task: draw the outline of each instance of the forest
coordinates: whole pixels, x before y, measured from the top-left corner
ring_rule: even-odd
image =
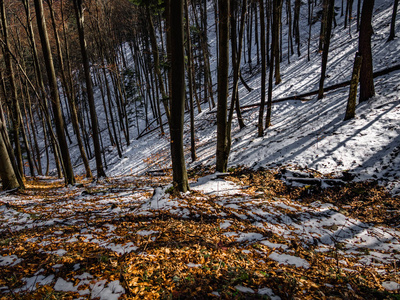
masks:
[[[0,299],[389,299],[399,298],[400,227],[400,52],[398,0],[0,0],[0,268]]]

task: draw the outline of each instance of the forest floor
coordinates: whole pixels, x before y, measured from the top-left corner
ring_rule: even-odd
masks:
[[[345,182],[344,178],[331,181],[312,170],[298,170],[287,168],[253,171],[243,168],[231,169],[229,174],[216,174],[211,170],[198,169],[191,171],[191,191],[177,197],[167,188],[172,179],[170,174],[157,174],[163,176],[129,176],[101,179],[95,183],[81,178],[76,186],[64,187],[63,181],[44,177],[26,182],[26,190],[10,194],[3,194],[0,201],[0,299],[210,299],[398,299],[400,288],[400,199],[390,195],[374,181],[362,182]],[[310,183],[286,185],[290,176],[306,175]]]

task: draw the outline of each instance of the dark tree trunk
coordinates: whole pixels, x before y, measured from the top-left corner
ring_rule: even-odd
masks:
[[[363,3],[361,18],[360,30],[359,41],[359,51],[362,58],[362,62],[360,74],[360,95],[359,102],[365,101],[369,99],[375,95],[374,83],[373,78],[373,67],[372,56],[371,41],[371,37],[373,33],[372,22],[372,16],[374,4],[374,0],[365,0]]]
[[[390,33],[388,39],[389,42],[395,38],[395,27],[396,19],[398,4],[399,0],[394,0],[392,16],[391,22]]]
[[[229,55],[229,22],[230,0],[218,0],[219,16],[219,42],[218,49],[219,53],[218,76],[218,94],[217,117],[217,140],[216,163],[216,171],[222,172],[226,172],[229,154],[229,143],[230,137],[228,137],[227,110],[228,86]]]
[[[324,90],[323,91],[324,82],[326,75],[326,73],[328,57],[330,42],[332,26],[332,21],[334,10],[334,0],[329,0],[328,7],[327,16],[327,20],[325,34],[323,52],[322,57],[321,78],[320,76],[319,88],[318,99],[322,99]]]
[[[355,117],[356,100],[357,92],[357,88],[359,80],[360,71],[361,67],[362,59],[358,51],[355,58],[352,76],[350,84],[350,88],[348,101],[344,120],[346,121]]]
[[[85,37],[84,28],[84,19],[82,5],[82,0],[74,0],[74,4],[75,12],[77,20],[77,24],[79,37],[80,47],[84,69],[86,86],[87,92],[90,115],[93,136],[93,140],[95,156],[97,172],[97,177],[106,177],[106,174],[104,170],[101,155],[100,135],[99,130],[97,115],[95,106],[92,80],[90,72],[89,60],[87,54]]]
[[[186,40],[187,38],[186,46],[187,50],[188,64],[187,68],[188,72],[189,97],[190,111],[190,120],[191,126],[190,124],[191,134],[191,156],[192,162],[197,159],[196,154],[195,138],[194,117],[194,110],[193,87],[193,77],[192,52],[192,48],[190,32],[190,27],[188,9],[188,0],[185,0],[185,16],[186,24],[185,22],[186,32]]]
[[[243,10],[240,26],[239,41],[239,45],[237,45],[236,19],[238,14],[238,4],[237,0],[231,0],[231,34],[232,56],[233,77],[232,100],[235,104],[235,108],[237,115],[240,128],[242,130],[245,126],[241,112],[240,107],[238,91],[238,85],[240,74],[241,55],[242,45],[242,40],[244,27],[244,23],[245,9]],[[247,1],[245,0],[243,4],[246,4]],[[229,113],[233,114],[233,111]]]
[[[264,133],[264,121],[263,123],[264,117],[265,98],[266,94],[266,50],[265,31],[264,0],[259,0],[260,6],[260,14],[261,36],[261,54],[262,58],[261,63],[262,61],[261,74],[261,103],[259,112],[258,129],[258,137],[262,137]]]
[[[183,146],[184,105],[185,103],[185,61],[183,37],[183,0],[170,1],[170,18],[171,37],[171,85],[172,89],[171,106],[171,115],[174,116],[171,120],[170,128],[171,142],[171,154],[173,173],[173,184],[176,189],[182,192],[186,192],[189,188]]]
[[[5,125],[5,121],[1,103],[0,104],[0,177],[2,181],[2,190],[8,190],[18,188],[24,188],[23,182],[21,176],[18,176],[18,170],[15,163],[13,165],[13,157],[9,155],[12,151],[7,145],[9,140],[7,131]]]
[[[279,38],[281,31],[281,16],[282,12],[283,0],[274,0],[275,5],[273,7],[273,16],[275,24],[272,36],[274,48],[275,62],[275,84],[279,84],[281,82],[280,69],[280,55],[281,51],[280,42],[283,40]]]

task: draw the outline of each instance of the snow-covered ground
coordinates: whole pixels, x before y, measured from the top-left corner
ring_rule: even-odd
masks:
[[[349,86],[328,92],[322,100],[317,100],[317,96],[308,96],[308,101],[290,100],[274,104],[272,112],[272,126],[265,131],[265,136],[261,138],[257,137],[258,107],[243,111],[246,127],[240,131],[236,121],[233,122],[232,139],[232,148],[228,166],[244,165],[256,169],[260,167],[272,167],[290,164],[313,169],[323,173],[339,173],[344,170],[355,174],[357,180],[377,179],[395,194],[399,194],[400,150],[400,71],[395,71],[375,79],[376,96],[368,101],[357,106],[356,118],[349,121],[343,121],[347,103]],[[141,175],[149,170],[170,168],[168,129],[166,136],[161,136],[158,130],[137,140],[133,139],[130,146],[126,147],[121,160],[115,152],[107,154],[108,176],[127,175]],[[287,50],[284,45],[284,57],[281,65],[282,83],[273,87],[273,99],[297,95],[317,89],[319,81],[321,58],[316,50],[317,46],[319,27],[318,23],[313,26],[311,62],[307,61],[307,25],[302,26],[301,39],[302,43],[301,56],[294,55],[290,57],[291,63],[287,64]],[[326,86],[349,80],[352,72],[353,61],[357,47],[358,34],[353,23],[353,31],[351,37],[347,29],[343,29],[343,19],[338,14],[337,19],[338,24],[333,33],[328,61],[327,77],[325,81]],[[393,1],[376,1],[373,21],[374,33],[372,40],[372,47],[375,72],[399,64],[400,44],[399,38],[387,43]],[[216,115],[214,110],[210,113],[206,104],[202,113],[198,114],[195,119],[198,161],[190,162],[190,139],[189,122],[186,122],[185,137],[188,169],[201,165],[214,165],[216,148]],[[239,83],[240,105],[256,103],[260,101],[260,75],[248,75],[244,69],[243,74],[253,91],[249,92]],[[215,53],[211,58],[212,70],[216,68],[216,58]],[[82,167],[77,169],[77,173],[83,173]],[[301,13],[308,13],[305,6]],[[210,41],[214,31],[210,29]],[[283,45],[287,44],[284,35]],[[397,17],[397,29],[400,24]],[[211,52],[216,51],[212,45]]]
[[[134,259],[150,262],[156,252],[151,246],[158,243],[169,228],[156,226],[158,216],[165,214],[184,221],[199,218],[204,214],[215,220],[213,224],[218,230],[218,251],[226,251],[225,243],[230,243],[240,254],[262,266],[273,263],[282,268],[289,267],[299,273],[316,267],[316,257],[323,256],[337,272],[359,275],[364,270],[371,271],[380,290],[395,291],[400,289],[396,264],[400,259],[400,243],[398,227],[391,228],[359,220],[334,205],[320,202],[307,203],[282,197],[266,197],[263,192],[249,193],[247,187],[219,178],[214,173],[191,183],[192,193],[175,198],[166,193],[169,184],[146,177],[138,177],[148,171],[170,168],[168,130],[165,137],[155,132],[137,140],[132,139],[130,146],[126,148],[121,159],[113,152],[107,153],[108,175],[113,179],[101,179],[95,183],[84,182],[83,186],[63,187],[42,197],[32,189],[21,195],[0,195],[0,226],[1,246],[0,267],[10,274],[16,270],[27,270],[16,277],[18,287],[12,293],[31,293],[47,285],[57,292],[69,292],[84,298],[117,299],[127,292],[120,278],[108,276],[106,271],[101,273],[94,267],[107,260],[111,269],[125,259],[128,267]],[[376,96],[357,107],[357,118],[343,122],[348,94],[348,87],[325,93],[324,99],[318,101],[314,95],[306,101],[291,100],[273,104],[272,125],[262,138],[257,137],[258,108],[243,111],[246,127],[240,131],[236,120],[233,124],[230,166],[239,166],[272,168],[289,165],[340,175],[343,170],[353,173],[357,180],[376,179],[394,194],[400,194],[400,70],[375,79]],[[319,28],[315,25],[312,46],[311,62],[307,62],[306,39],[306,27],[302,32],[302,57],[293,56],[289,65],[285,56],[282,65],[282,83],[274,87],[273,95],[274,99],[300,94],[317,89],[320,71],[320,54],[314,51]],[[380,0],[375,5],[373,46],[374,70],[380,70],[399,63],[400,37],[386,44],[393,1]],[[357,35],[354,31],[351,38],[343,26],[343,18],[337,17],[338,25],[335,29],[328,64],[326,86],[348,80],[351,74],[354,55],[357,47]],[[189,124],[185,129],[188,168],[215,165],[216,129],[215,111],[205,110],[196,117],[197,161],[190,163],[189,142]],[[260,102],[260,76],[244,73],[247,82],[254,90],[250,92],[239,85],[240,100],[242,105]],[[233,289],[243,293],[267,295],[272,299],[279,299],[277,289],[272,286],[249,287],[239,283]],[[194,256],[180,262],[181,272],[209,266]],[[0,292],[9,295],[15,281],[0,277]],[[169,248],[162,248],[164,260],[172,259]],[[74,162],[78,158],[76,149],[71,151]],[[76,168],[77,173],[85,174],[81,166]],[[211,294],[217,297],[221,292],[214,290]],[[211,60],[215,70],[215,55]],[[331,289],[353,287],[336,286]],[[62,180],[53,182],[62,186]],[[38,182],[49,180],[41,177]]]

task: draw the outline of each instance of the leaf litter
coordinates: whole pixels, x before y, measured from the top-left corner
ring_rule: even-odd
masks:
[[[60,181],[41,178],[28,182],[26,191],[2,197],[0,204],[0,252],[0,299],[136,299],[194,298],[295,299],[357,299],[394,298],[399,291],[400,238],[399,199],[390,195],[374,182],[351,182],[344,185],[325,188],[317,185],[294,186],[285,184],[280,175],[283,170],[253,170],[239,167],[221,177],[216,174],[196,172],[203,177],[193,176],[191,192],[177,196],[167,193],[171,176],[143,177],[128,176],[104,179],[92,182],[80,178],[78,186],[63,187]]]

